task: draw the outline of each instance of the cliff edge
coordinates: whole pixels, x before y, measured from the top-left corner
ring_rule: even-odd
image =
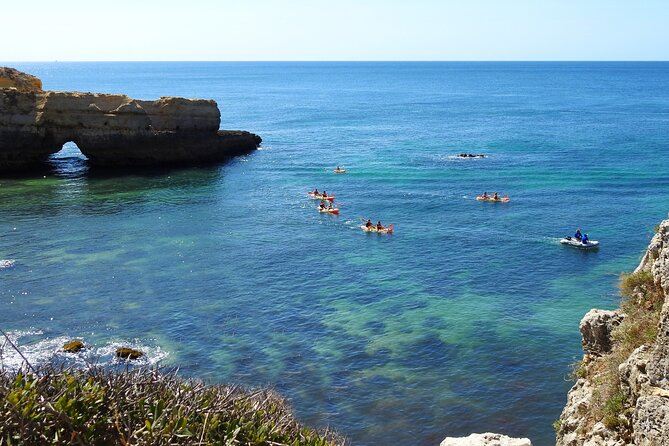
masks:
[[[567,403],[556,425],[557,446],[619,446],[628,445],[651,446],[669,445],[669,220],[665,220],[659,226],[640,264],[633,273],[622,276],[620,285],[623,298],[620,309],[615,311],[591,310],[582,320],[580,326],[585,354],[581,363],[576,365],[574,371],[576,382],[568,394]]]
[[[11,68],[0,68],[0,172],[29,168],[45,161],[48,156],[61,150],[64,143],[71,141],[76,144],[92,165],[110,167],[170,164],[188,164],[214,162],[253,151],[261,142],[260,136],[244,131],[220,131],[220,112],[215,101],[172,97],[163,97],[154,101],[137,100],[124,95],[89,93],[44,91],[40,79]]]

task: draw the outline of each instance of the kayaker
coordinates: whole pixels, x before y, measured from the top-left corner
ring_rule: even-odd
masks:
[[[316,189],[313,191],[313,195],[319,195],[319,193],[318,189]]]
[[[482,198],[487,199],[488,197],[487,191],[483,193]]]
[[[324,210],[326,208],[325,204],[325,200],[321,200],[320,204],[319,205],[319,209]]]
[[[581,237],[581,242],[584,244],[588,244],[589,241],[588,236],[587,234],[583,234],[582,239]]]
[[[373,227],[373,222],[372,224],[371,219],[368,219],[365,225],[368,229],[369,228]]]
[[[334,209],[333,206],[332,202],[329,202],[327,209],[329,210],[333,210]]]
[[[326,191],[323,191],[322,194],[321,193],[323,199],[327,198],[328,196]]]
[[[335,170],[335,171],[340,172],[341,170],[340,166],[337,166]]]
[[[386,228],[380,223],[382,222],[378,221],[376,227],[377,230],[380,231]]]
[[[581,241],[583,236],[582,235],[580,229],[577,229],[574,235],[574,238],[580,241]]]
[[[497,200],[499,199],[498,194],[496,191],[493,195],[493,200]]]

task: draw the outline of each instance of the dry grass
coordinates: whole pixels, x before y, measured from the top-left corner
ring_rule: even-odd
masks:
[[[0,371],[0,445],[53,445],[60,444],[97,445],[262,445],[267,446],[290,445],[326,446],[345,445],[345,440],[331,432],[317,432],[302,426],[296,422],[283,398],[268,390],[246,391],[236,387],[206,385],[197,381],[180,379],[176,374],[143,369],[121,372],[106,371],[96,368],[77,370],[50,367],[30,373]]]

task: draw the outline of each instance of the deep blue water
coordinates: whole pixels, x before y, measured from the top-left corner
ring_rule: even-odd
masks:
[[[445,437],[487,431],[530,437],[536,446],[553,444],[552,426],[566,401],[568,365],[581,357],[578,322],[587,309],[615,307],[617,274],[635,267],[654,230],[669,208],[669,63],[17,63],[12,65],[41,77],[47,89],[123,93],[146,100],[168,95],[216,99],[222,112],[221,128],[250,130],[263,136],[262,150],[223,165],[197,169],[109,174],[88,171],[73,144],[54,157],[49,174],[0,179],[0,258],[14,263],[0,270],[0,328],[10,332],[33,362],[50,359],[65,338],[79,337],[92,346],[86,359],[108,364],[113,346],[124,343],[148,350],[148,362],[180,366],[182,374],[212,381],[274,387],[290,398],[300,420],[314,426],[332,426],[350,437],[355,445],[437,445]],[[316,187],[336,194],[343,213],[338,217],[319,214],[305,192]],[[584,252],[561,246],[557,240],[579,227],[602,244],[597,252]],[[361,216],[395,224],[394,235],[365,234],[357,228]],[[473,197],[484,191],[510,194],[510,204],[478,203]],[[451,156],[460,152],[487,153],[488,159],[460,160]],[[5,349],[2,362],[11,365],[19,360]],[[330,173],[335,164],[350,170],[345,176]]]

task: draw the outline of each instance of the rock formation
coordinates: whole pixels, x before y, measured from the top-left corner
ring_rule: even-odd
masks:
[[[528,438],[512,438],[504,435],[493,433],[485,433],[483,434],[472,434],[467,437],[449,437],[443,440],[440,446],[533,446]]]
[[[585,356],[575,375],[579,378],[568,394],[567,403],[557,424],[557,446],[619,446],[628,445],[651,446],[669,445],[669,220],[665,220],[660,226],[639,266],[628,279],[628,304],[623,306],[631,312],[625,316],[622,311],[608,312],[593,310],[586,315],[581,323]]]
[[[0,68],[0,170],[13,170],[32,167],[43,162],[49,155],[60,151],[64,143],[74,141],[92,165],[109,167],[169,164],[186,164],[214,162],[254,150],[262,142],[259,136],[243,131],[219,131],[220,113],[215,101],[172,97],[163,97],[155,101],[136,100],[124,95],[43,91],[39,79],[13,69]]]
[[[115,352],[117,358],[125,359],[134,360],[138,359],[144,356],[144,353],[140,351],[127,347],[118,347]]]

